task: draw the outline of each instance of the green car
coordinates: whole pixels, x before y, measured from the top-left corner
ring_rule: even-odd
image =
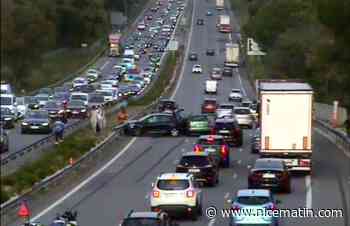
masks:
[[[210,125],[210,121],[207,115],[192,115],[194,116],[189,116],[188,121],[188,131],[189,135],[198,134],[209,134],[211,130]]]

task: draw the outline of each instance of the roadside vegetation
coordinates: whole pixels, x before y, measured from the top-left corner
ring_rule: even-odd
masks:
[[[310,83],[316,91],[316,97],[317,101],[329,103],[334,100],[339,100],[342,106],[350,108],[350,28],[348,23],[350,20],[350,2],[342,0],[321,0],[313,1],[291,0],[270,0],[264,1],[252,0],[248,1],[244,0],[231,0],[232,9],[239,15],[241,26],[242,36],[246,40],[247,37],[253,37],[268,55],[261,57],[250,57],[247,59],[248,69],[253,79],[260,78],[266,78],[281,79],[292,78],[303,79]]]
[[[1,203],[5,202],[15,195],[20,195],[29,190],[36,183],[51,175],[69,164],[70,157],[76,160],[86,153],[98,143],[108,136],[116,124],[115,119],[115,114],[107,114],[107,128],[98,138],[90,128],[90,126],[79,130],[70,135],[60,144],[54,147],[53,150],[47,151],[39,160],[29,163],[16,171],[15,173],[2,177],[1,178]],[[172,77],[176,65],[179,58],[178,54],[172,53],[162,65],[159,79],[155,83],[142,100],[138,101],[133,104],[138,106],[129,106],[127,111],[131,112],[131,108],[136,108],[132,110],[142,110],[142,108],[153,101],[160,96],[162,92],[169,83]]]

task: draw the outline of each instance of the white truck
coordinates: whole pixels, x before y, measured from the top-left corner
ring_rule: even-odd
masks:
[[[226,54],[225,63],[224,61],[225,66],[232,67],[239,67],[240,63],[239,45],[236,43],[226,43]]]
[[[218,82],[213,80],[207,80],[205,83],[205,93],[208,94],[217,94],[217,90]]]
[[[216,0],[216,9],[219,10],[223,10],[224,8],[224,0]]]
[[[228,15],[221,15],[220,14],[218,23],[217,25],[219,32],[227,33],[231,33],[232,32],[232,28],[230,22],[230,16]]]
[[[259,116],[261,131],[261,148],[260,153],[262,157],[270,157],[283,158],[286,164],[291,171],[311,172],[312,162],[311,163],[312,151],[312,127],[313,93],[312,87],[308,84],[299,80],[258,80],[256,84],[260,102],[260,118]]]

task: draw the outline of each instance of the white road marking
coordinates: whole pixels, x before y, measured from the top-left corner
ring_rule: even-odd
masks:
[[[311,209],[312,207],[312,185],[311,176],[309,175],[308,174],[305,178],[306,194],[306,208]]]
[[[333,143],[335,143],[332,137],[331,137],[324,132],[320,129],[319,128],[315,128],[313,129],[321,135],[325,137]],[[341,147],[336,144],[335,144],[341,151],[342,149],[342,151],[346,157],[350,158],[350,152],[348,152]]]
[[[83,187],[98,176],[105,170],[109,167],[125,153],[137,139],[137,138],[134,137],[121,151],[103,166],[89,177],[78,185],[73,189],[65,195],[52,204],[48,207],[32,218],[32,221],[35,221],[52,210],[56,207],[61,204],[68,198],[73,195]]]
[[[214,218],[210,220],[209,219],[208,226],[212,226],[215,225],[215,219],[217,218]]]
[[[182,82],[186,63],[184,61],[182,65],[181,71],[178,82],[177,81],[176,87],[173,94],[172,94],[170,98],[172,101],[175,97],[178,90],[179,89]],[[196,8],[196,0],[193,0],[192,15],[192,17],[190,29],[188,40],[192,40],[193,26],[194,25],[195,11],[194,9]],[[184,55],[184,60],[186,60],[189,54],[190,46],[191,42],[190,41],[186,47],[185,56]]]
[[[102,71],[109,63],[109,61],[106,61],[101,68]]]

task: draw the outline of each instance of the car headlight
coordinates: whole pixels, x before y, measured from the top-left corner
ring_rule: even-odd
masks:
[[[82,109],[81,112],[86,112],[86,109]]]
[[[9,121],[13,118],[4,118],[5,121]]]
[[[48,126],[48,123],[42,123],[42,126]]]
[[[22,125],[27,126],[29,124],[26,122],[22,122]]]
[[[64,112],[64,110],[59,110],[58,113],[60,114]]]

